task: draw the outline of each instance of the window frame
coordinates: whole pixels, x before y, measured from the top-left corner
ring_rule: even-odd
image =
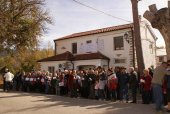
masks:
[[[92,40],[88,40],[87,39],[86,44],[88,44],[92,43]]]
[[[77,42],[73,43],[72,44],[72,52],[73,54],[77,54]],[[74,49],[74,47],[76,44],[76,49]]]
[[[114,58],[114,64],[126,64],[127,60],[128,59],[122,58]],[[116,61],[117,61],[117,62],[116,63]],[[122,63],[122,61],[123,61],[123,62]]]
[[[50,74],[51,72],[53,76],[55,72],[55,66],[48,66],[48,70]]]
[[[159,62],[164,62],[164,56],[159,56],[158,59]]]
[[[124,37],[122,36],[115,36],[117,37],[113,37],[113,41],[114,47],[113,46],[114,50],[124,50]],[[116,39],[120,39],[121,37],[121,44],[122,42],[121,46],[122,44],[122,48],[119,43],[116,43],[120,41],[116,41]]]

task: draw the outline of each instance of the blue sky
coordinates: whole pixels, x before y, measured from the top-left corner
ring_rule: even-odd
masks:
[[[48,32],[44,34],[42,38],[41,37],[41,42],[40,46],[44,48],[45,47],[47,46],[49,41],[50,41],[53,46],[53,40],[70,34],[84,31],[96,29],[106,27],[129,23],[127,22],[110,17],[99,12],[97,12],[93,10],[78,4],[72,0],[46,0],[46,4],[44,7],[49,13],[53,20],[53,25],[48,25]],[[131,2],[130,0],[76,0],[81,2],[97,9],[101,10],[114,16],[122,18],[126,20],[132,21],[132,17]],[[147,10],[149,5],[154,4],[156,4],[158,9],[165,7],[167,7],[167,4],[168,0],[143,0],[139,2],[139,14],[142,16],[146,9]],[[157,44],[160,46],[165,44],[164,43],[162,37],[158,31],[154,30],[158,38]]]

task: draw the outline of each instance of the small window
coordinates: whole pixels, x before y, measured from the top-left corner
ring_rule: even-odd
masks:
[[[93,42],[91,41],[93,40],[89,40],[85,42],[88,44]]]
[[[114,50],[123,50],[124,49],[124,45],[123,36],[118,36],[120,37],[116,37],[112,38],[114,39]]]
[[[164,57],[162,56],[159,57],[159,62],[164,62]]]
[[[154,51],[153,47],[153,44],[150,44],[149,46],[150,52],[152,55]]]
[[[77,43],[72,43],[72,53],[75,54],[77,53]]]
[[[126,63],[126,59],[115,59],[115,64]]]
[[[55,71],[55,67],[53,66],[49,66],[48,69],[49,73],[52,73],[54,76]]]

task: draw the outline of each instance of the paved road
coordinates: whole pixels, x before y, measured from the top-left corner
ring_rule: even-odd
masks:
[[[154,107],[153,105],[132,104],[120,103],[115,103],[107,101],[100,101],[83,99],[79,99],[64,97],[50,95],[46,95],[31,93],[24,93],[10,92],[8,93],[0,92],[0,114],[155,114]]]

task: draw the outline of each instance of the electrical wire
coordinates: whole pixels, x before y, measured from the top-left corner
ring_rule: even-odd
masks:
[[[123,21],[133,23],[131,21],[118,17],[112,15],[101,10],[99,10],[95,8],[85,4],[81,2],[76,0],[71,0],[77,3],[78,4],[91,9],[95,11],[99,12],[106,15],[116,19],[121,20]]]

